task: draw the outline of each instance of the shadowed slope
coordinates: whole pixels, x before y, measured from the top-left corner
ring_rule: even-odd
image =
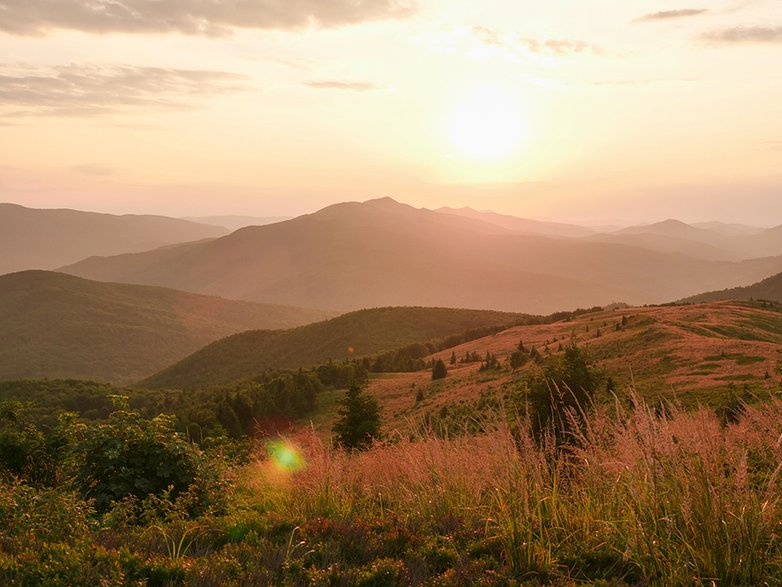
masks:
[[[325,312],[228,300],[154,287],[94,282],[58,273],[39,271],[28,271],[0,276],[0,379],[43,377],[81,377],[114,382],[128,382],[149,374],[218,338],[251,328],[286,328],[308,323],[329,316]]]

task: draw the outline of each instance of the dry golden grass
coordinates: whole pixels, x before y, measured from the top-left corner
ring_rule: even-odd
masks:
[[[326,516],[341,519],[388,520],[415,528],[476,528],[500,545],[503,561],[520,577],[577,580],[584,568],[603,565],[607,576],[623,575],[630,584],[665,585],[711,584],[718,585],[754,585],[782,583],[780,535],[782,528],[779,475],[782,458],[782,401],[776,400],[746,409],[737,422],[724,427],[710,410],[658,414],[638,400],[634,408],[611,417],[597,412],[580,421],[580,431],[563,449],[546,440],[540,446],[530,436],[498,423],[496,433],[443,440],[424,434],[378,445],[365,453],[348,453],[332,449],[313,432],[301,446],[308,466],[291,476],[286,486],[275,485],[260,472],[255,481],[259,494],[274,502],[274,508],[295,520]]]
[[[433,383],[429,372],[385,374],[370,381],[369,390],[380,400],[384,410],[384,424],[387,431],[406,428],[407,420],[449,404],[473,400],[488,386],[497,389],[512,382],[523,370],[514,374],[508,368],[496,373],[479,372],[480,363],[449,365],[452,351],[460,360],[467,352],[494,353],[502,361],[515,350],[520,340],[528,348],[534,347],[543,352],[547,343],[551,352],[556,353],[560,343],[566,345],[574,334],[578,345],[585,348],[614,379],[622,392],[631,387],[648,400],[675,397],[692,406],[720,399],[732,383],[740,391],[746,383],[766,394],[778,388],[779,376],[775,371],[782,342],[782,316],[778,312],[742,302],[715,302],[685,306],[635,308],[584,315],[571,321],[539,326],[520,326],[434,354],[428,358],[443,359],[448,365],[449,374],[444,381]],[[426,400],[417,405],[416,394],[419,389],[425,390]],[[628,316],[628,323],[618,331],[623,316]]]

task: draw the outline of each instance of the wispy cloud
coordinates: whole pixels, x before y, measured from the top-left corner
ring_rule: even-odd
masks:
[[[374,20],[407,17],[416,10],[410,0],[133,0],[3,0],[0,4],[0,30],[17,35],[37,35],[52,29],[68,29],[94,33],[167,33],[172,32],[194,35],[226,35],[233,29],[263,28],[274,29],[293,29],[310,26],[332,27]]]
[[[602,51],[598,46],[580,40],[564,39],[549,39],[543,40],[525,37],[518,40],[528,51],[538,54],[548,53],[560,56],[585,52],[598,53]]]
[[[729,44],[752,43],[782,43],[782,26],[776,27],[736,27],[710,31],[702,35],[702,39],[713,42]]]
[[[596,45],[577,39],[546,39],[527,37],[515,35],[504,35],[493,29],[482,26],[476,26],[471,29],[472,41],[486,47],[491,47],[513,52],[524,51],[537,54],[549,54],[559,56],[588,52],[595,53],[601,53],[602,49]]]
[[[501,35],[496,31],[487,27],[479,26],[475,26],[472,30],[473,34],[478,41],[483,44],[489,46],[503,46],[503,41]]]
[[[19,109],[16,115],[54,115],[73,116],[96,115],[121,111],[145,109],[185,109],[193,107],[193,100],[200,97],[242,90],[241,82],[247,78],[236,74],[218,71],[173,69],[124,65],[101,66],[91,65],[70,65],[52,68],[0,66],[0,107]]]
[[[691,8],[687,8],[685,9],[681,9],[660,11],[644,15],[634,20],[634,22],[645,22],[660,21],[691,17],[702,15],[709,12],[709,9]]]
[[[345,90],[362,92],[366,91],[378,90],[385,89],[381,86],[372,83],[364,82],[356,82],[332,80],[325,80],[321,81],[309,81],[304,83],[309,87],[316,89]]]

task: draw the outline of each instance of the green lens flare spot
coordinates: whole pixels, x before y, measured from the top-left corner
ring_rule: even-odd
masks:
[[[267,443],[267,451],[271,460],[278,469],[282,471],[292,473],[304,468],[304,460],[299,450],[289,442],[278,440]]]

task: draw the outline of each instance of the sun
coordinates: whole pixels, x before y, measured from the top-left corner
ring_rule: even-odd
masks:
[[[447,121],[448,136],[451,143],[465,156],[473,160],[491,161],[505,158],[517,151],[524,140],[526,128],[522,103],[517,94],[509,89],[497,86],[484,85],[464,92],[456,98]]]

